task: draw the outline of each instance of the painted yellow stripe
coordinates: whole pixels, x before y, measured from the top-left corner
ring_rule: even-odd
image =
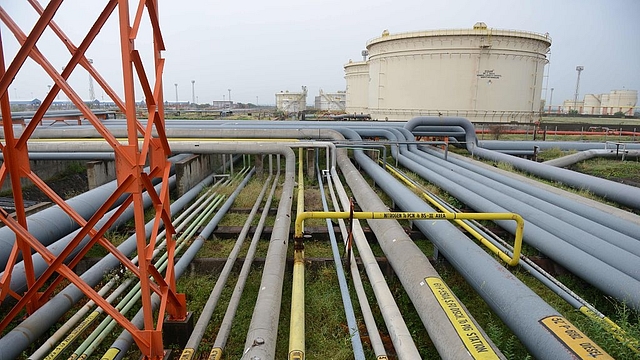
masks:
[[[553,333],[557,339],[561,342],[569,349],[580,359],[614,359],[566,319],[560,316],[550,316],[540,320],[540,323]]]
[[[222,348],[217,347],[212,349],[208,358],[208,360],[220,360],[222,356]]]
[[[424,280],[431,290],[472,357],[479,360],[490,359],[499,359],[499,357],[490,345],[488,341],[472,320],[470,315],[466,312],[452,292],[448,287],[440,278],[432,277],[428,277]]]
[[[588,317],[594,321],[598,323],[606,330],[610,333],[619,341],[640,356],[640,341],[630,335],[623,329],[612,320],[605,316],[601,318],[601,317],[591,310],[585,306],[581,306],[579,310]]]
[[[112,360],[120,353],[120,349],[114,348],[110,348],[110,349],[106,351],[104,355],[101,359],[102,360]]]
[[[305,354],[303,351],[299,350],[293,350],[289,352],[288,360],[304,360],[305,358]]]
[[[102,312],[98,311],[94,311],[82,321],[67,337],[60,342],[60,344],[45,357],[44,360],[52,360],[56,358],[72,343],[86,330],[97,317]]]

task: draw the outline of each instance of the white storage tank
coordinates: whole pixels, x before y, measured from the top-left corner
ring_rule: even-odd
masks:
[[[551,40],[548,35],[523,31],[490,29],[483,23],[478,23],[471,29],[436,30],[395,34],[390,34],[385,30],[381,37],[371,40],[367,43],[369,71],[368,107],[374,119],[407,119],[419,115],[436,115],[463,116],[476,121],[534,121],[534,114],[539,112],[543,75]]]
[[[297,92],[281,91],[275,94],[276,98],[276,109],[288,114],[293,113],[297,113],[306,110],[306,105],[307,91],[306,86],[303,86],[301,92]]]
[[[321,88],[319,91],[319,96],[315,96],[315,107],[317,110],[333,112],[334,113],[345,113],[346,95],[345,91],[338,91],[334,93],[325,93]]]
[[[598,94],[586,94],[584,98],[583,114],[590,114],[597,115],[601,114],[602,109],[601,108],[601,101],[602,95]]]
[[[369,64],[365,61],[352,62],[351,59],[348,64],[344,65],[346,85],[346,107],[345,112],[351,114],[368,114],[368,101],[369,79]]]

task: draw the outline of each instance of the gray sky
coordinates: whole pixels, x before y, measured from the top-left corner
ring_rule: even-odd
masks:
[[[164,79],[165,99],[175,100],[175,82],[181,101],[191,100],[191,80],[195,80],[195,91],[200,103],[226,98],[230,88],[232,101],[248,102],[266,104],[275,104],[275,93],[282,90],[298,91],[303,84],[309,88],[308,103],[312,103],[320,88],[327,93],[345,89],[343,65],[350,60],[361,60],[360,53],[367,41],[379,36],[385,28],[392,33],[438,29],[471,28],[476,21],[484,21],[490,28],[522,30],[550,34],[552,40],[548,88],[554,87],[553,102],[557,106],[563,99],[572,99],[575,91],[577,65],[583,65],[580,89],[580,99],[586,93],[605,93],[615,89],[640,89],[640,0],[430,0],[383,0],[353,1],[321,0],[222,1],[184,0],[180,1],[160,1],[161,24],[166,45]],[[117,18],[113,15],[86,55],[94,60],[94,65],[117,91],[122,92]],[[77,46],[105,3],[95,0],[66,0],[54,18]],[[44,98],[50,78],[30,59],[10,87],[10,98],[15,99]],[[37,17],[26,1],[0,0],[0,4],[27,34]],[[38,43],[38,47],[60,71],[71,56],[49,30]],[[152,70],[149,27],[145,21],[135,46],[141,51],[147,70]],[[82,98],[89,99],[88,73],[78,67],[69,81]],[[19,44],[3,24],[0,28],[7,63],[14,57]],[[95,96],[100,101],[104,92],[95,84]],[[138,2],[131,2],[133,12]],[[142,92],[137,92],[137,99],[142,99]],[[550,98],[543,90],[542,97]]]

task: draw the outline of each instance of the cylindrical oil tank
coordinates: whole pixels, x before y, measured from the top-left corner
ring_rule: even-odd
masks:
[[[375,119],[407,119],[417,115],[445,115],[462,116],[478,121],[533,121],[534,114],[539,113],[543,75],[551,40],[548,35],[523,31],[490,29],[483,23],[478,23],[471,29],[436,30],[395,34],[390,34],[385,30],[382,36],[369,41],[367,47],[369,58],[369,110]]]
[[[353,113],[358,114],[368,114],[368,100],[369,78],[369,64],[365,61],[354,62],[350,61],[344,66],[346,85],[346,107],[345,112],[349,114]]]
[[[609,97],[608,105],[610,109],[610,114],[613,114],[617,112],[621,112],[627,115],[633,115],[633,111],[637,104],[638,94],[637,90],[614,90],[610,92]]]
[[[600,114],[601,112],[601,95],[599,94],[586,94],[584,98],[584,102],[583,113],[586,114]]]

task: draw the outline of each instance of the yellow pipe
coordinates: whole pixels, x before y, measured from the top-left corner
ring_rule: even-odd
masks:
[[[582,306],[579,310],[585,315],[594,321],[600,324],[600,326],[613,335],[613,337],[625,345],[637,354],[640,354],[640,341],[630,335],[623,329],[612,320],[604,315],[600,316],[586,306]]]
[[[305,312],[304,265],[304,246],[302,236],[294,238],[294,259],[293,270],[292,291],[289,346],[289,353],[288,358],[291,360],[303,360],[305,357]],[[300,147],[298,155],[299,159],[298,176],[298,186],[297,219],[304,213],[304,188],[303,165],[303,149]],[[301,230],[301,234],[304,230],[304,222],[302,219],[298,225]]]
[[[418,212],[353,212],[353,219],[392,219],[399,220],[403,219],[410,220],[454,220],[459,219],[463,220],[467,219],[482,220],[514,220],[517,224],[512,258],[493,246],[493,251],[512,267],[518,264],[522,245],[522,239],[524,224],[524,220],[520,215],[513,213],[440,213]],[[295,238],[302,238],[303,232],[302,224],[305,219],[312,218],[317,218],[346,219],[350,217],[350,212],[302,212],[296,217],[295,226]]]
[[[486,247],[505,261],[510,262],[506,259],[512,260],[508,256],[487,239],[474,229],[462,220],[453,220],[475,238],[478,240]],[[404,176],[387,165],[387,170],[401,180],[407,185],[413,189],[420,190],[417,186],[410,181]],[[445,213],[452,213],[429,195],[421,191],[420,192],[423,198],[436,207],[441,211]]]

